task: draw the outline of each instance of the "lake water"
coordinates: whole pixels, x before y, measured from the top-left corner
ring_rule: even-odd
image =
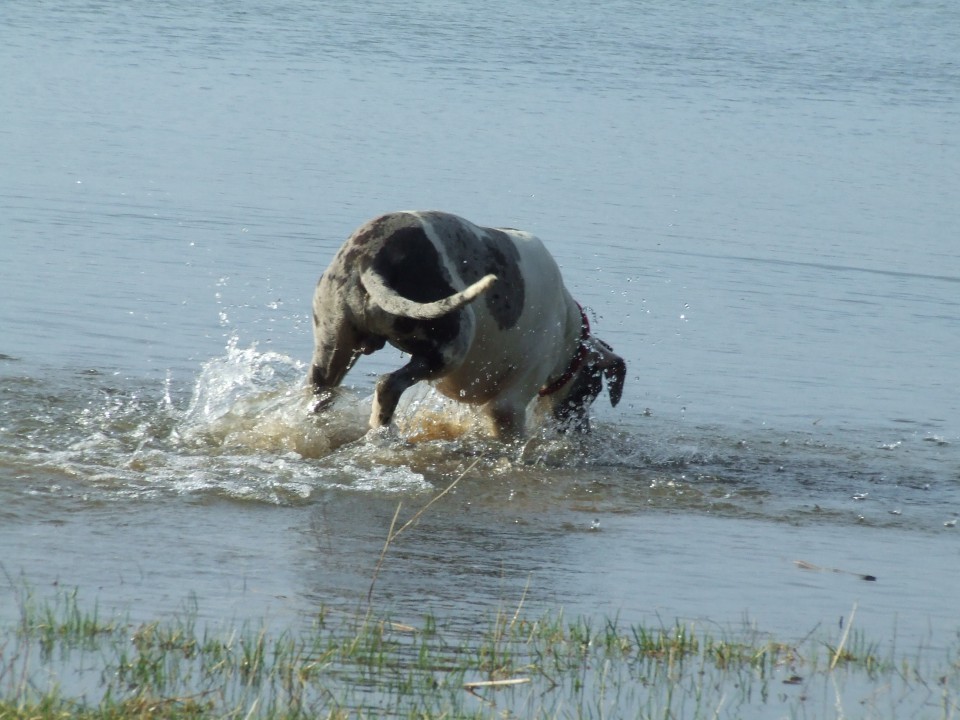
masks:
[[[0,20],[0,560],[0,617],[13,618],[15,585],[78,587],[87,598],[147,618],[173,611],[190,595],[208,618],[271,617],[294,623],[321,605],[352,607],[363,601],[398,502],[404,520],[465,471],[457,487],[393,545],[374,588],[376,602],[404,618],[431,612],[470,623],[517,604],[632,622],[701,619],[723,626],[749,624],[789,639],[834,626],[857,604],[857,626],[886,643],[941,646],[960,630],[960,389],[960,6],[947,2],[626,2],[362,3],[73,2],[5,3]],[[624,401],[615,410],[598,401],[594,435],[566,440],[541,430],[525,446],[505,448],[463,428],[471,418],[424,390],[410,392],[398,439],[364,437],[373,380],[401,362],[389,349],[362,361],[348,378],[351,390],[330,420],[308,416],[304,379],[311,351],[310,304],[314,282],[352,229],[378,213],[401,208],[449,209],[480,224],[524,228],[544,238],[596,329],[629,363]],[[855,573],[805,572],[795,560]]]

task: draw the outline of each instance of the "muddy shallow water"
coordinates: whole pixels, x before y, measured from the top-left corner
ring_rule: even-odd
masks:
[[[409,621],[428,613],[461,621],[466,628],[509,606],[656,624],[690,619],[723,629],[746,625],[794,639],[838,623],[858,604],[858,627],[890,642],[940,646],[955,634],[956,563],[960,552],[953,530],[956,488],[934,482],[948,445],[913,435],[894,447],[851,445],[841,432],[781,432],[745,427],[738,434],[641,417],[634,424],[601,422],[590,436],[565,437],[543,427],[522,445],[504,446],[486,437],[472,415],[423,388],[405,400],[396,433],[365,434],[369,397],[347,390],[327,415],[311,416],[300,365],[280,355],[230,347],[224,357],[207,363],[189,397],[155,386],[154,397],[98,374],[76,377],[69,400],[40,383],[8,378],[2,385],[8,409],[16,402],[36,410],[7,431],[30,442],[5,456],[5,473],[17,482],[7,486],[2,536],[7,574],[38,588],[79,587],[102,603],[146,619],[172,611],[194,595],[205,618],[261,618],[302,623],[321,607],[360,608],[371,590],[375,605]],[[373,572],[393,521],[397,528],[453,482],[455,487],[391,544],[378,575]]]

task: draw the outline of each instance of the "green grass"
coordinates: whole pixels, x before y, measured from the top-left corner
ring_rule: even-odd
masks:
[[[194,602],[174,616],[139,624],[119,616],[103,617],[97,606],[85,607],[75,589],[42,601],[25,591],[19,593],[19,621],[0,629],[0,720],[43,720],[57,718],[203,718],[537,718],[626,717],[632,718],[803,717],[841,716],[844,707],[854,717],[960,716],[960,640],[952,637],[949,650],[933,658],[888,656],[856,630],[839,636],[811,636],[798,643],[776,640],[751,629],[714,632],[681,622],[647,627],[563,616],[561,611],[530,618],[519,610],[496,612],[484,626],[467,630],[452,621],[426,614],[415,626],[393,623],[386,614],[322,612],[295,630],[248,624],[216,626],[201,622]]]

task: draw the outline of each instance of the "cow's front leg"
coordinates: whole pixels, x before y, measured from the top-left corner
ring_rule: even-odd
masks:
[[[436,377],[439,373],[439,368],[422,356],[414,355],[408,364],[396,371],[381,376],[377,381],[369,424],[373,430],[390,424],[401,396],[409,388],[418,382]]]

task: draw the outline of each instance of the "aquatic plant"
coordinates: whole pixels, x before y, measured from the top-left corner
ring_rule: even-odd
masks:
[[[707,631],[692,623],[623,626],[617,619],[566,618],[561,611],[529,617],[521,607],[497,610],[486,626],[466,631],[451,620],[425,614],[415,625],[393,622],[387,613],[321,611],[298,629],[271,627],[267,624],[213,625],[201,621],[194,602],[170,617],[139,624],[120,614],[105,618],[95,604],[87,609],[74,589],[39,601],[31,591],[18,593],[20,621],[0,630],[0,720],[36,718],[292,718],[409,717],[424,718],[513,716],[537,718],[596,717],[686,718],[816,714],[839,703],[877,709],[878,697],[896,692],[892,714],[929,708],[931,688],[939,689],[937,712],[948,718],[960,710],[960,637],[945,658],[880,658],[879,647],[854,629],[839,639],[812,634],[797,644],[770,638],[752,628]]]

